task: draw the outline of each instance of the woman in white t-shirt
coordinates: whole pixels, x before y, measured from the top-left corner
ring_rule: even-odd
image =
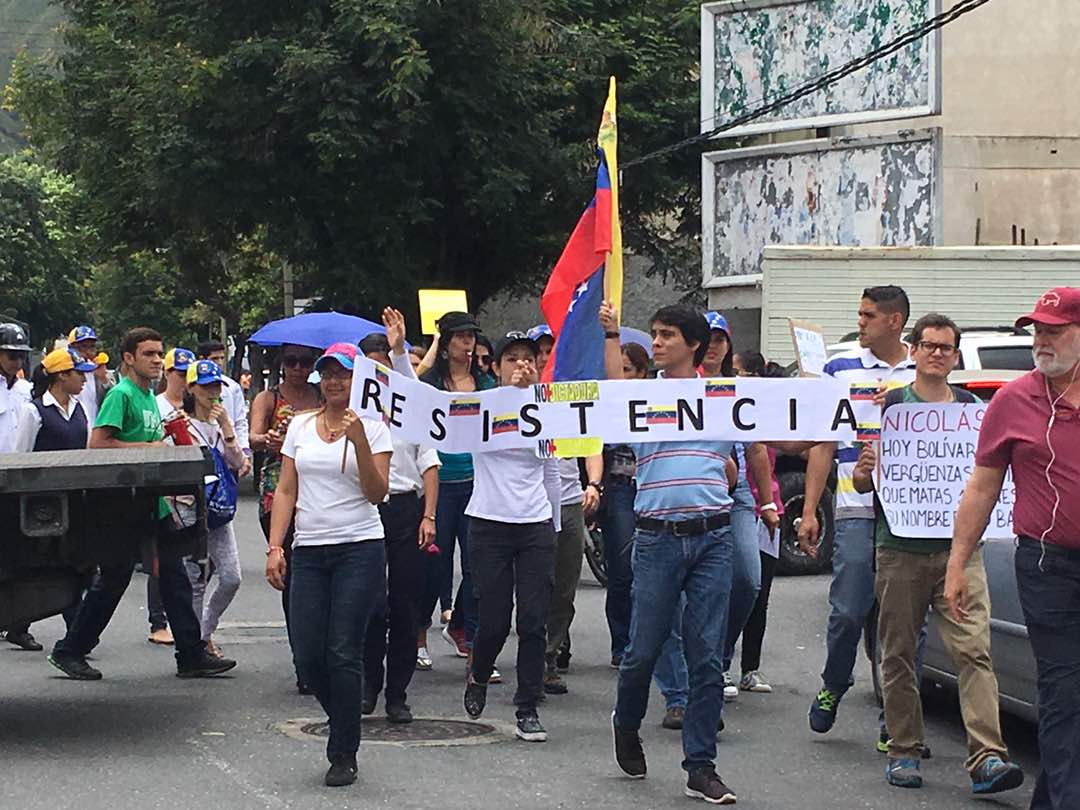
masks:
[[[189,433],[196,444],[217,450],[234,475],[244,466],[245,456],[238,443],[235,429],[221,400],[223,373],[213,361],[191,359],[186,371],[187,391],[183,403],[183,409],[187,416]],[[207,540],[208,558],[213,567],[215,586],[210,587],[210,569],[190,560],[185,565],[192,585],[193,609],[201,624],[201,637],[211,655],[220,655],[212,639],[221,617],[233,600],[241,584],[241,569],[232,519],[225,523],[209,529]]]
[[[321,377],[322,409],[297,415],[290,424],[282,447],[283,464],[273,503],[266,574],[274,588],[283,589],[286,564],[282,546],[296,510],[290,577],[290,640],[298,676],[311,688],[329,717],[327,755],[331,765],[324,782],[330,787],[352,784],[357,778],[356,754],[360,742],[365,633],[371,617],[385,595],[385,565],[384,532],[377,506],[388,492],[391,437],[384,423],[360,417],[348,407],[356,345],[335,343],[314,364]]]
[[[473,646],[464,697],[466,712],[475,719],[484,711],[488,683],[497,657],[507,639],[516,602],[518,644],[516,705],[517,737],[527,741],[546,741],[546,732],[535,709],[542,696],[545,663],[546,621],[553,586],[555,565],[555,535],[560,526],[561,485],[557,459],[540,459],[533,448],[519,448],[473,454],[474,488],[465,512],[469,517],[469,544],[474,586],[478,602],[479,624]],[[502,385],[525,387],[537,381],[537,344],[522,333],[513,331],[497,342],[494,353],[494,368]]]

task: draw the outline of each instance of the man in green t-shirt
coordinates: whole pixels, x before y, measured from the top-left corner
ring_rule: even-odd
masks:
[[[888,745],[887,781],[893,786],[915,788],[923,786],[919,770],[920,748],[923,737],[922,708],[916,676],[916,651],[918,638],[929,609],[937,615],[937,626],[944,645],[957,667],[962,715],[967,733],[969,754],[966,764],[975,794],[994,793],[1018,787],[1023,781],[1023,771],[1009,760],[1000,727],[998,686],[990,655],[990,601],[981,554],[977,551],[967,565],[972,606],[967,621],[958,622],[949,610],[943,592],[951,540],[899,538],[889,528],[879,501],[875,500],[876,526],[876,594],[879,606],[879,636],[886,725],[892,735]],[[917,372],[914,383],[886,394],[884,408],[903,403],[973,403],[977,401],[969,392],[948,385],[948,376],[958,363],[960,331],[952,320],[940,314],[922,316],[912,329],[910,352]],[[852,477],[857,492],[873,492],[877,455],[873,443],[865,444]]]
[[[100,407],[90,442],[91,449],[120,449],[162,446],[163,433],[153,388],[162,373],[164,355],[161,335],[152,329],[138,326],[123,337],[121,348],[128,375],[107,394]],[[109,623],[131,579],[135,564],[125,563],[100,567],[63,639],[58,640],[48,661],[71,678],[79,680],[100,680],[102,674],[87,663],[86,658]],[[210,654],[201,638],[200,622],[194,611],[191,585],[182,560],[159,560],[160,592],[172,628],[176,649],[177,673],[178,677],[205,677],[222,673],[234,668],[237,662]],[[168,507],[159,502],[159,528],[168,531],[171,519]]]

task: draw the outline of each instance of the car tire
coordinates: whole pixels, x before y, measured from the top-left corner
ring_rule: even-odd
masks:
[[[831,568],[835,529],[834,516],[834,496],[832,490],[826,485],[818,505],[817,516],[821,529],[821,538],[817,557],[811,557],[798,548],[796,522],[802,516],[806,478],[803,471],[792,471],[780,474],[779,482],[784,509],[781,525],[780,555],[777,567],[778,575],[810,575],[828,572]]]

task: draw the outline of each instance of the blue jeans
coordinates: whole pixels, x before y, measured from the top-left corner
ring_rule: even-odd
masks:
[[[712,764],[716,755],[716,733],[722,706],[723,676],[720,661],[724,639],[724,622],[715,620],[727,614],[732,572],[732,539],[729,527],[706,533],[680,537],[638,529],[634,538],[632,602],[630,644],[620,666],[614,721],[618,729],[637,731],[647,710],[651,676],[660,652],[671,633],[682,594],[687,600],[683,616],[686,660],[689,671],[689,698],[682,734],[684,755],[683,768],[689,770]]]
[[[635,527],[633,506],[636,493],[636,485],[632,482],[610,482],[605,491],[605,510],[600,525],[603,540],[605,564],[608,578],[605,601],[605,611],[611,639],[611,655],[621,657],[629,643],[629,632],[631,617],[631,587],[633,579],[631,557]]]
[[[1080,807],[1080,552],[1047,546],[1044,555],[1037,541],[1023,538],[1016,551],[1015,566],[1019,595],[1036,664],[1039,705],[1039,723],[1038,732],[1041,768],[1030,806],[1032,810],[1070,810]]]
[[[874,582],[874,525],[874,519],[849,518],[837,521],[833,560],[833,576],[829,594],[830,612],[827,629],[827,656],[822,678],[824,687],[841,696],[854,684],[853,671],[864,626],[875,601]]]
[[[736,506],[732,511],[733,561],[733,573],[723,652],[722,666],[725,672],[729,670],[735,644],[754,607],[761,584],[761,566],[757,528],[757,518],[753,508],[739,505],[739,490],[736,490]],[[676,619],[671,636],[665,644],[654,673],[654,680],[665,698],[666,708],[686,707],[689,693],[688,674],[684,654],[680,613]],[[748,485],[740,484],[751,505],[753,501]]]
[[[340,754],[355,754],[359,748],[364,672],[364,648],[366,633],[371,617],[386,598],[385,549],[382,539],[332,545],[295,547],[293,551],[290,602],[290,637],[296,670],[300,679],[311,687],[329,719],[328,759]]]
[[[740,497],[741,484],[735,494],[736,504],[732,511],[732,530],[734,541],[734,569],[723,657],[723,668],[726,673],[730,669],[735,645],[754,608],[761,585],[761,565],[758,528],[758,521],[749,485],[745,485],[748,506]]]
[[[664,697],[666,709],[680,708],[685,709],[689,699],[689,677],[683,645],[682,630],[686,600],[685,595],[680,598],[670,635],[664,643],[661,653],[654,668],[653,677],[655,684]]]

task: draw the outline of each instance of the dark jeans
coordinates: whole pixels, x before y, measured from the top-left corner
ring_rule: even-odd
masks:
[[[733,540],[729,526],[703,534],[677,536],[638,529],[634,537],[632,604],[630,643],[620,667],[614,723],[620,730],[637,731],[646,712],[653,668],[672,631],[681,595],[686,597],[683,621],[685,655],[689,673],[689,698],[682,733],[684,755],[683,766],[687,771],[714,763],[716,755],[716,732],[721,714],[723,695],[722,652],[732,577]]]
[[[440,482],[437,502],[436,543],[440,549],[439,559],[442,565],[442,573],[434,587],[430,587],[421,608],[421,619],[426,624],[430,624],[430,618],[438,601],[443,610],[450,609],[453,580],[455,542],[460,549],[462,578],[453,605],[452,627],[464,629],[467,642],[471,644],[477,628],[477,608],[470,561],[469,534],[470,519],[464,513],[472,494],[473,481],[460,482]]]
[[[386,536],[385,545],[388,573],[386,594],[382,603],[378,605],[369,625],[365,649],[366,690],[376,694],[383,688],[385,659],[386,705],[405,704],[407,690],[416,666],[416,640],[419,627],[418,608],[421,590],[424,579],[423,558],[427,555],[418,548],[418,534],[423,502],[415,493],[392,495],[386,503],[378,506]]]
[[[101,566],[83,600],[64,638],[56,642],[53,653],[86,656],[98,645],[102,633],[108,625],[132,577],[134,564]],[[176,650],[175,657],[179,665],[193,661],[203,654],[205,645],[201,638],[201,626],[193,608],[191,586],[183,560],[163,561],[159,562],[159,581],[162,600],[170,622]]]
[[[1073,810],[1080,807],[1080,552],[1047,545],[1044,554],[1038,541],[1022,538],[1016,550],[1015,566],[1019,595],[1037,668],[1039,723],[1038,731],[1041,768],[1031,803],[1032,810]]]
[[[778,561],[778,559],[759,551],[761,564],[761,586],[751,614],[744,626],[742,634],[741,663],[741,674],[759,670],[761,665],[761,653],[767,622],[767,613],[772,584]]]
[[[286,624],[287,634],[289,630],[290,594],[291,573],[292,569],[291,558],[295,527],[295,521],[291,521],[287,530],[283,545],[283,552],[286,565],[286,571],[284,579],[284,586],[281,596],[283,614]],[[260,524],[267,542],[269,542],[270,532],[270,515],[260,517]]]
[[[636,485],[631,481],[609,483],[605,489],[605,506],[600,525],[603,540],[605,564],[608,580],[605,601],[605,611],[611,639],[611,655],[621,657],[629,643],[629,634],[631,618],[631,588],[633,580],[631,557],[635,525],[633,507],[636,494]]]
[[[166,629],[168,622],[161,594],[159,579],[151,573],[147,575],[147,604],[148,616],[151,632]]]
[[[510,524],[474,518],[470,522],[470,542],[480,619],[472,650],[472,675],[477,682],[486,683],[509,634],[516,593],[518,649],[517,656],[517,689],[514,700],[519,716],[534,711],[541,696],[545,664],[546,622],[554,581],[555,553],[555,534],[552,522],[521,524]]]
[[[312,689],[329,719],[328,759],[340,754],[355,754],[359,748],[364,671],[364,642],[370,620],[385,591],[385,548],[380,539],[334,545],[303,546],[293,549],[290,609],[291,634],[290,638],[297,675]]]

